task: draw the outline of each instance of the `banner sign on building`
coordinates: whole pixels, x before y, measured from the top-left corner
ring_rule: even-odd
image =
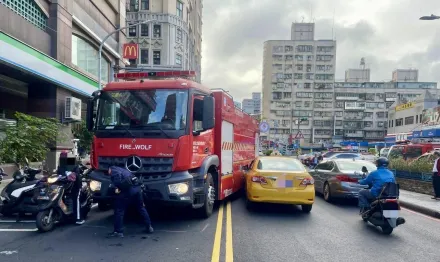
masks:
[[[429,126],[440,125],[440,107],[435,107],[437,108],[432,108],[423,110],[422,117],[422,123],[425,125]]]
[[[414,107],[414,103],[412,102],[410,102],[408,103],[396,106],[395,109],[395,111],[400,111],[412,108]]]
[[[123,58],[128,59],[137,59],[138,57],[138,44],[132,43],[127,43],[123,45]]]

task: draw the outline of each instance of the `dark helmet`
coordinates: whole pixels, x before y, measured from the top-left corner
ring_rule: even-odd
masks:
[[[389,163],[388,159],[384,157],[379,157],[376,161],[376,166],[379,167],[388,167]]]

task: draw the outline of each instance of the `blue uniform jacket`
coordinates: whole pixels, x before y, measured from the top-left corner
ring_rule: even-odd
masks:
[[[395,179],[394,175],[391,171],[384,167],[379,167],[378,169],[372,172],[364,179],[359,181],[358,183],[362,185],[372,185],[371,192],[371,194],[375,197],[377,197],[380,193],[384,184],[390,182],[391,182],[395,183]]]
[[[140,192],[140,186],[132,186],[129,190],[125,192],[121,190],[122,181],[125,179],[130,179],[132,176],[131,172],[123,168],[112,166],[110,167],[111,171],[111,176],[110,178],[112,183],[116,188],[120,189],[121,193],[116,195],[118,195],[128,197]]]

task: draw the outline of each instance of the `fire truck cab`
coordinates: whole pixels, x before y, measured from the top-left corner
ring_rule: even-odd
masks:
[[[125,168],[137,176],[144,186],[144,199],[168,205],[189,206],[196,210],[204,217],[209,217],[212,213],[215,200],[221,200],[243,187],[245,167],[258,155],[258,124],[255,119],[234,106],[232,97],[225,90],[211,90],[187,78],[195,76],[194,71],[144,72],[115,74],[116,78],[130,81],[108,83],[103,89],[95,92],[89,102],[87,114],[87,128],[94,131],[91,158],[92,171],[90,175],[93,197],[102,209],[111,202],[112,190],[108,190],[112,184],[106,170],[113,165]]]

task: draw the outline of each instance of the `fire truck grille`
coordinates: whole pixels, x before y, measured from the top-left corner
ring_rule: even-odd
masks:
[[[172,170],[173,162],[173,158],[153,157],[140,157],[142,164],[139,170],[134,172],[140,175],[149,180],[166,179],[169,174]],[[114,165],[119,167],[126,168],[127,166],[127,160],[131,160],[132,156],[128,157],[99,157],[98,160],[100,170],[107,170],[110,166]],[[137,169],[134,165],[129,168],[133,171]]]

